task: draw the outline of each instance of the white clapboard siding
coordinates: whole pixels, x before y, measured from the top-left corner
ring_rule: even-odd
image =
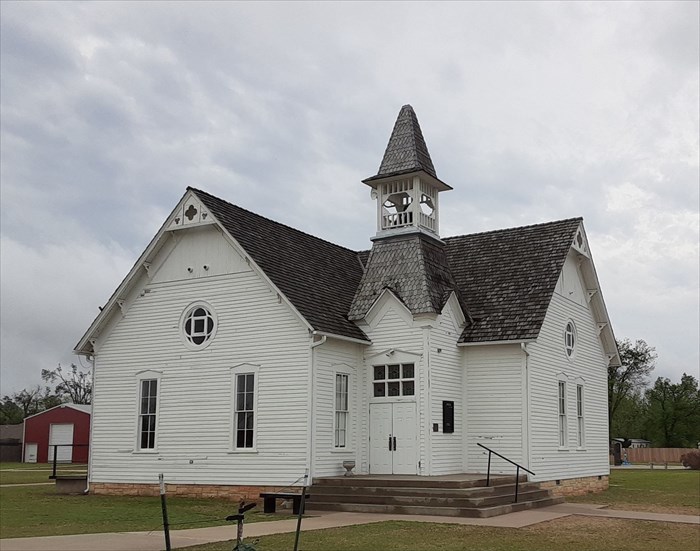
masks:
[[[572,274],[577,273],[572,259],[568,259],[564,272],[567,277],[560,281],[549,308],[537,342],[529,345],[530,431],[531,468],[537,475],[536,480],[547,480],[609,474],[607,406],[607,362],[598,335],[597,325],[588,306],[582,304],[577,290],[582,288],[580,282],[572,283]],[[567,429],[568,445],[562,450],[559,446],[558,407],[558,381],[561,377],[567,384]],[[584,385],[584,403],[585,445],[579,449],[577,443],[576,384]],[[573,358],[567,358],[564,345],[564,330],[568,320],[573,320],[576,327],[577,343]]]
[[[464,467],[467,472],[476,472],[485,473],[487,468],[487,453],[476,444],[480,443],[524,466],[523,455],[523,388],[522,383],[524,354],[518,344],[511,345],[489,345],[464,347],[466,364],[465,379],[465,413],[464,418],[466,437],[466,463]],[[515,467],[493,455],[491,463],[491,471],[495,473],[514,473]]]
[[[461,331],[456,327],[451,304],[448,302],[438,319],[436,326],[430,330],[430,386],[432,418],[432,424],[438,423],[440,431],[434,432],[430,429],[431,441],[430,445],[431,451],[431,475],[453,474],[463,472],[464,467],[463,454],[464,445],[463,424],[463,352],[456,346]],[[442,414],[442,400],[454,401],[454,433],[448,434],[443,433]]]
[[[425,435],[427,431],[427,376],[423,353],[424,333],[427,341],[427,330],[414,326],[410,313],[406,315],[406,309],[399,301],[392,297],[387,302],[379,317],[379,321],[373,328],[363,327],[373,345],[364,348],[364,367],[362,371],[361,392],[362,425],[360,427],[360,462],[358,472],[369,473],[369,401],[372,395],[372,365],[376,363],[386,363],[390,359],[385,357],[379,358],[372,356],[390,349],[398,349],[415,354],[416,398],[418,417],[419,459],[421,467],[420,474],[428,474],[426,470],[427,446]]]
[[[314,349],[314,390],[315,394],[314,415],[314,428],[315,432],[314,443],[313,476],[336,476],[345,472],[341,462],[348,460],[357,460],[358,442],[358,429],[360,416],[367,413],[359,410],[360,374],[362,363],[362,345],[350,343],[330,338],[323,344]],[[349,408],[346,448],[334,448],[335,410],[335,378],[337,373],[348,374]]]
[[[169,483],[286,485],[303,474],[308,462],[307,441],[308,434],[310,341],[307,328],[261,277],[249,269],[229,274],[150,284],[145,292],[128,301],[125,315],[112,325],[108,335],[103,334],[96,357],[93,420],[91,481],[96,482],[155,483],[161,471]],[[232,451],[233,394],[232,368],[241,364],[259,365],[257,407],[257,453],[240,453]],[[157,453],[136,452],[138,400],[138,373],[151,369],[159,378],[157,432]],[[204,349],[193,351],[184,346],[180,332],[180,317],[190,303],[203,299],[212,306],[218,318],[217,332],[211,344]],[[176,271],[168,262],[182,259],[173,253],[164,269],[169,273]],[[237,262],[234,258],[222,263],[231,267]]]

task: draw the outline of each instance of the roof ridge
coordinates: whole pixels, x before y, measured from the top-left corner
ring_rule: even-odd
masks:
[[[442,241],[446,241],[465,237],[471,237],[489,234],[504,233],[504,232],[527,229],[553,225],[575,221],[582,222],[584,217],[573,217],[570,218],[539,223],[498,229],[472,233],[456,235],[447,237],[441,237]]]
[[[200,189],[191,186],[187,186],[186,190],[189,190],[206,195],[210,197],[223,202],[233,207],[241,210],[251,215],[286,228],[295,232],[336,247],[350,252],[357,255],[360,252],[327,240],[298,229],[294,227],[261,215],[210,193]]]

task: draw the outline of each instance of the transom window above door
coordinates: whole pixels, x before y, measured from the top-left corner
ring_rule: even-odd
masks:
[[[373,397],[388,397],[411,396],[415,396],[415,367],[413,363],[398,363],[394,364],[377,365],[373,366]]]

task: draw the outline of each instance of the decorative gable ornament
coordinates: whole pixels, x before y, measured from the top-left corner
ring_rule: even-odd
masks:
[[[176,230],[197,225],[210,224],[214,223],[208,209],[202,203],[194,194],[190,195],[177,211],[173,213],[171,221],[167,230]]]

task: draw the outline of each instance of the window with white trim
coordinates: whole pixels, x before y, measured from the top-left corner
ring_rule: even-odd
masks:
[[[558,381],[558,401],[559,423],[559,447],[566,447],[566,429],[567,425],[566,408],[566,383],[563,381]]]
[[[217,326],[217,320],[215,315],[211,306],[203,302],[198,302],[189,306],[185,311],[181,319],[181,325],[182,335],[187,346],[192,349],[197,349],[206,347],[211,341],[215,334]]]
[[[157,416],[157,403],[158,379],[144,379],[140,381],[139,431],[138,444],[138,450],[144,450],[155,449],[156,426]]]
[[[565,335],[564,333],[565,340],[565,348],[567,357],[571,358],[574,354],[576,342],[576,334],[575,327],[572,321],[568,321],[565,328]]]
[[[412,363],[398,363],[394,364],[377,365],[373,366],[373,397],[379,397],[415,396],[415,365]]]
[[[577,401],[577,447],[583,447],[585,442],[584,423],[584,394],[583,385],[577,385],[576,393]]]
[[[349,412],[349,392],[348,388],[349,376],[346,374],[337,373],[335,377],[335,415],[334,448],[343,448],[347,447],[347,439]]]
[[[255,436],[255,425],[254,421],[255,409],[255,373],[242,373],[235,375],[236,386],[235,391],[234,426],[234,447],[237,449],[250,449],[254,448]]]

